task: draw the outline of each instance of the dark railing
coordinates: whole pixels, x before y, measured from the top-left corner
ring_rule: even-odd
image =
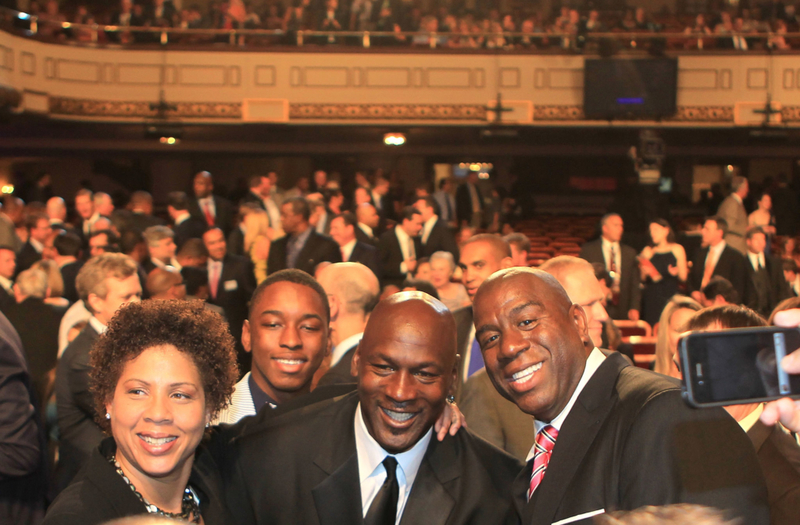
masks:
[[[454,49],[508,51],[541,51],[543,45],[548,50],[561,52],[594,49],[606,43],[629,49],[713,49],[717,44],[736,36],[748,40],[748,48],[789,51],[785,45],[792,42],[800,48],[800,32],[794,33],[761,32],[716,34],[676,32],[637,32],[623,31],[576,33],[542,32],[490,32],[476,33],[384,31],[331,31],[301,30],[293,31],[239,28],[227,29],[101,25],[54,21],[6,8],[0,8],[0,22],[3,28],[31,37],[52,38],[55,33],[68,34],[71,42],[98,45],[110,36],[113,44],[159,44],[163,46],[175,43],[226,43],[232,46],[284,46],[301,47],[307,44],[335,45],[368,49],[374,46],[411,46],[415,49]],[[462,45],[462,41],[481,42],[480,46]]]

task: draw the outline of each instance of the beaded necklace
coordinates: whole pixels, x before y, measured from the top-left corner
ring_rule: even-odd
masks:
[[[180,513],[173,513],[165,511],[145,500],[122,470],[120,465],[117,461],[115,455],[112,455],[108,460],[115,468],[117,474],[121,476],[128,486],[143,504],[149,513],[161,515],[170,518],[178,519],[194,523],[200,523],[201,515],[199,505],[199,498],[192,487],[188,485],[185,489],[182,500],[182,509]]]

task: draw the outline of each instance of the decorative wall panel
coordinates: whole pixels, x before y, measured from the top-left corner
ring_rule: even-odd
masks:
[[[274,66],[256,66],[255,70],[254,83],[257,86],[274,86],[276,81],[276,71]]]
[[[120,102],[98,101],[60,97],[50,97],[49,104],[50,113],[58,115],[88,117],[92,116],[122,118],[152,118],[158,115],[156,110],[150,108],[150,102]],[[177,103],[175,110],[166,111],[167,116],[185,119],[199,118],[204,119],[238,119],[242,117],[241,104],[215,103]]]
[[[470,105],[432,105],[370,104],[291,104],[289,112],[290,120],[413,120],[451,121],[455,120],[486,121],[486,108],[482,106]]]
[[[148,65],[126,64],[118,64],[116,82],[121,84],[134,85],[157,85],[161,82],[162,70],[162,66],[158,65]]]
[[[678,76],[678,89],[693,90],[704,90],[717,89],[718,85],[718,71],[714,69],[680,69]]]
[[[58,59],[55,62],[55,77],[59,79],[73,82],[92,83],[98,83],[102,81],[101,65],[95,62]]]
[[[427,74],[427,86],[431,88],[469,88],[471,85],[471,70],[466,68],[428,68],[426,72]]]
[[[548,72],[548,87],[551,89],[583,89],[584,76],[582,69],[569,69],[551,68]]]
[[[0,69],[8,70],[9,71],[13,71],[14,67],[14,52],[12,48],[0,45]]]
[[[768,70],[764,68],[749,68],[747,71],[747,89],[768,89]]]
[[[24,74],[32,76],[36,74],[36,56],[29,52],[20,52],[20,69]]]
[[[519,68],[501,68],[499,71],[498,85],[502,88],[519,88],[521,83],[521,73]]]
[[[396,88],[401,87],[405,88],[410,87],[412,83],[411,72],[410,68],[365,68],[365,80],[364,85],[369,88],[380,87],[380,88],[387,87]]]
[[[342,67],[305,67],[303,73],[303,85],[307,87],[327,87],[325,88],[337,87],[344,88],[349,86],[349,69]]]
[[[223,86],[227,84],[227,68],[220,66],[209,66],[181,65],[179,68],[178,82],[182,85],[197,86]]]

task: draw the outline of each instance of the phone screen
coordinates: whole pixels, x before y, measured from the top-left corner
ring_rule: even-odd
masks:
[[[719,332],[705,332],[689,334],[682,342],[682,352],[686,358],[682,359],[683,374],[692,400],[698,404],[732,404],[779,398],[785,396],[800,395],[800,375],[790,375],[777,365],[786,354],[800,347],[800,333],[795,329],[758,328],[730,330]]]

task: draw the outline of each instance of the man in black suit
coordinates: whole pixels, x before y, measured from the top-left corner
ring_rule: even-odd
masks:
[[[613,279],[612,290],[612,298],[607,305],[607,311],[612,319],[638,320],[640,315],[641,301],[641,295],[640,284],[641,278],[638,266],[636,250],[620,243],[623,232],[623,220],[618,214],[612,213],[604,216],[601,220],[601,237],[597,240],[585,243],[581,248],[580,257],[592,263],[602,263]]]
[[[62,232],[54,237],[52,241],[54,253],[54,259],[60,270],[64,284],[62,296],[74,304],[78,299],[78,293],[75,284],[78,272],[85,262],[79,259],[81,252],[81,240],[76,234],[67,232]]]
[[[377,234],[381,219],[372,203],[362,203],[357,206],[355,211],[357,220],[356,238],[360,241],[377,246],[378,242]]]
[[[394,228],[383,233],[379,238],[378,249],[380,260],[380,273],[383,287],[390,284],[400,286],[405,279],[412,277],[417,265],[417,258],[422,256],[422,245],[418,236],[422,228],[422,216],[418,210],[411,206],[406,206],[403,210],[400,223]]]
[[[165,226],[153,226],[143,231],[143,236],[147,244],[149,258],[141,265],[147,275],[155,268],[163,268],[166,266],[172,266],[179,270],[181,267],[175,258],[176,246],[174,239],[174,232],[169,228]]]
[[[286,268],[296,268],[313,275],[317,265],[321,262],[341,262],[341,253],[337,244],[329,237],[317,234],[310,226],[309,221],[310,211],[306,199],[301,197],[293,197],[285,201],[281,207],[281,221],[286,235],[274,241],[270,248],[267,266],[268,275]]]
[[[13,279],[15,275],[16,263],[16,254],[11,246],[0,246],[0,311],[4,311],[7,306],[16,302],[13,289]]]
[[[240,373],[244,374],[250,370],[250,357],[242,345],[241,339],[243,322],[248,318],[248,303],[256,287],[253,265],[250,259],[246,257],[228,254],[225,236],[220,228],[214,227],[205,232],[203,239],[208,255],[207,267],[209,279],[209,302],[222,308],[224,311],[237,347],[237,356],[240,368]]]
[[[153,215],[153,199],[151,194],[145,191],[136,191],[131,195],[130,204],[130,212],[122,215],[123,221],[127,220],[128,224],[126,228],[119,227],[120,231],[124,229],[132,229],[136,231],[143,232],[148,228],[152,226],[162,226],[166,223],[161,219]],[[113,215],[118,216],[120,211],[116,211]]]
[[[765,317],[769,316],[776,305],[784,299],[790,297],[789,287],[784,277],[782,265],[780,260],[765,253],[766,242],[766,235],[762,227],[755,227],[748,230],[745,236],[745,240],[747,248],[747,266],[749,279],[748,306]]]
[[[477,172],[470,172],[465,183],[458,186],[456,193],[456,214],[462,226],[469,226],[473,228],[479,228],[483,226],[484,204],[482,196],[477,184],[479,179]]]
[[[235,441],[234,460],[223,468],[229,506],[238,523],[288,525],[350,523],[425,523],[430,525],[471,523],[502,524],[516,519],[510,515],[509,489],[520,463],[462,429],[454,436],[445,436],[441,442],[433,438],[433,424],[442,413],[457,377],[454,319],[443,304],[420,292],[401,292],[379,303],[373,312],[352,362],[358,377],[358,392],[330,401],[314,404],[273,419],[270,425]]]
[[[720,408],[690,409],[683,400],[678,382],[631,365],[620,353],[606,353],[594,347],[588,335],[587,320],[582,308],[572,302],[554,277],[538,269],[512,268],[498,272],[485,281],[474,300],[476,332],[491,380],[500,393],[535,418],[536,444],[529,455],[532,459],[516,480],[513,494],[518,515],[524,524],[590,523],[592,516],[613,510],[631,510],[646,505],[693,503],[721,509],[749,524],[769,524],[766,488],[752,445],[733,419]]]
[[[79,272],[76,283],[81,299],[92,316],[84,329],[66,348],[57,364],[55,386],[59,431],[60,431],[59,452],[60,458],[56,474],[57,490],[63,490],[86,462],[94,449],[98,446],[104,435],[97,423],[94,399],[90,391],[89,366],[89,352],[100,333],[104,332],[108,323],[119,308],[128,302],[140,300],[142,291],[137,271],[138,265],[128,256],[115,253],[106,253],[90,259]]]
[[[451,253],[456,261],[458,260],[458,248],[453,233],[445,221],[439,218],[439,204],[431,195],[417,199],[414,206],[422,214],[423,227],[421,232],[422,256],[429,257],[434,253],[438,251],[445,251]]]
[[[193,183],[194,198],[189,201],[189,211],[194,218],[204,221],[208,227],[219,227],[225,235],[229,235],[234,226],[234,210],[231,202],[226,199],[213,194],[214,187],[212,174],[207,171],[200,171],[194,176]]]
[[[368,267],[374,275],[379,276],[379,267],[378,252],[376,247],[370,244],[363,242],[357,240],[356,231],[358,229],[355,216],[350,212],[345,212],[340,215],[335,216],[331,222],[330,234],[333,239],[339,246],[342,256],[342,261],[360,263]]]
[[[45,214],[35,213],[28,216],[26,220],[26,226],[29,232],[29,236],[28,240],[17,255],[16,275],[29,268],[36,262],[41,260],[45,243],[52,232],[49,220]]]
[[[788,525],[797,523],[797,509],[800,509],[800,446],[792,437],[777,426],[771,428],[765,425],[758,419],[763,410],[763,403],[752,403],[726,406],[725,410],[736,420],[752,441],[767,484],[771,525]],[[723,330],[735,328],[767,327],[765,320],[749,308],[736,305],[707,308],[690,318],[685,329],[694,331]]]
[[[351,363],[357,347],[362,338],[369,317],[378,300],[380,293],[379,281],[372,271],[364,265],[353,262],[331,264],[322,270],[317,277],[328,297],[331,310],[330,327],[333,346],[329,369],[318,382],[319,385],[356,382],[351,373]]]
[[[56,366],[58,351],[58,333],[61,320],[68,307],[47,304],[43,301],[48,297],[48,286],[47,275],[41,270],[30,269],[20,273],[14,286],[16,302],[8,306],[5,312],[6,316],[15,328],[23,344],[29,367],[29,371],[34,388],[37,394],[37,408],[43,412],[43,407],[46,402],[45,393],[47,389],[47,375]]]
[[[253,175],[248,178],[249,191],[240,203],[251,203],[255,204],[267,212],[268,220],[270,228],[277,231],[284,231],[282,224],[282,205],[279,207],[275,202],[272,196],[272,185],[271,181],[267,175]]]
[[[692,297],[699,302],[702,302],[701,291],[708,283],[713,276],[721,276],[728,280],[738,292],[740,300],[746,304],[748,300],[749,280],[746,258],[736,250],[728,246],[723,239],[728,226],[724,219],[716,216],[707,218],[702,229],[702,234],[704,247],[696,253],[689,275],[688,282]]]
[[[3,402],[0,414],[0,481],[0,523],[31,525],[39,524],[44,516],[46,503],[47,484],[46,447],[43,428],[36,409],[36,396],[30,378],[22,344],[18,335],[4,315],[0,314],[0,398]]]
[[[188,239],[200,239],[207,228],[206,222],[191,216],[189,209],[189,199],[185,192],[170,192],[167,197],[167,210],[169,215],[173,222],[174,241],[178,251]]]

